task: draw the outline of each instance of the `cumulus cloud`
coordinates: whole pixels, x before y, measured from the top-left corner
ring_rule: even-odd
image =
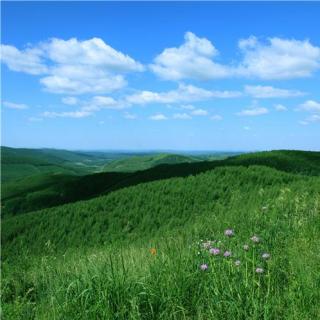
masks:
[[[61,100],[63,104],[70,105],[76,105],[78,103],[78,99],[75,97],[63,97]]]
[[[84,101],[82,104],[82,110],[87,111],[98,111],[102,109],[113,109],[118,110],[123,109],[129,106],[127,103],[119,100],[115,100],[114,98],[107,96],[94,96],[88,101]]]
[[[188,78],[192,79],[203,80],[226,77],[229,73],[228,68],[219,64],[214,62],[212,59],[218,55],[218,51],[208,39],[204,38],[200,38],[191,32],[186,32],[184,38],[184,43],[179,47],[167,48],[154,59],[154,63],[150,65],[151,70],[161,78],[169,80],[179,80]]]
[[[211,120],[216,121],[220,121],[224,118],[222,116],[218,115],[212,115],[210,118]]]
[[[180,108],[182,109],[189,110],[193,110],[196,108],[192,105],[181,105]]]
[[[28,121],[33,122],[39,122],[43,121],[43,119],[39,117],[30,117],[29,116]]]
[[[59,66],[59,67],[51,69],[52,75],[47,76],[40,79],[40,82],[44,87],[46,91],[59,94],[70,94],[77,95],[89,93],[109,93],[122,88],[128,84],[122,75],[113,75],[101,70],[86,66]]]
[[[4,106],[8,108],[13,109],[22,110],[30,108],[25,104],[19,104],[7,101],[3,101],[2,104]]]
[[[160,114],[156,114],[149,117],[150,120],[158,121],[167,120],[167,117],[165,115],[158,113]]]
[[[252,36],[247,39],[243,39],[239,41],[239,47],[243,54],[243,59],[236,71],[236,74],[244,76],[255,77],[268,80],[275,79],[286,79],[303,77],[307,77],[320,68],[320,48],[312,45],[309,40],[284,39],[275,37],[274,38],[270,38],[265,42],[261,42],[255,37]]]
[[[256,116],[263,115],[269,113],[269,111],[267,108],[258,106],[254,103],[254,104],[246,109],[244,109],[236,114],[236,115],[241,116]]]
[[[275,110],[278,111],[287,111],[288,110],[287,107],[281,104],[278,104],[274,105]]]
[[[319,102],[312,100],[308,100],[306,101],[300,105],[300,110],[311,112],[320,112],[320,102]]]
[[[308,117],[305,120],[298,122],[303,125],[307,125],[311,123],[320,122],[320,115],[318,114],[314,114]]]
[[[275,79],[285,79],[305,77],[311,76],[314,72],[320,68],[320,48],[315,46],[308,40],[285,39],[275,37],[262,41],[253,36],[246,39],[241,39],[238,44],[242,57],[237,63],[219,63],[213,60],[217,58],[219,52],[211,42],[205,38],[200,38],[191,32],[186,32],[184,42],[180,47],[167,48],[154,59],[154,63],[150,67],[153,72],[161,78],[168,80],[179,80],[188,79],[205,80],[232,77],[250,77],[268,80]]]
[[[296,97],[301,96],[306,94],[302,92],[295,90],[290,90],[277,88],[270,86],[260,86],[262,85],[252,86],[246,85],[245,88],[245,93],[255,98],[283,98]]]
[[[60,117],[65,118],[83,118],[92,115],[92,112],[91,112],[80,110],[76,111],[68,112],[53,112],[47,111],[42,114],[43,117],[50,118],[56,118]]]
[[[123,74],[130,72],[140,72],[144,70],[143,65],[123,53],[112,48],[101,39],[97,38],[81,41],[74,38],[67,40],[53,38],[48,41],[40,43],[24,50],[19,50],[13,46],[1,45],[2,57],[2,62],[6,64],[11,70],[44,76],[39,80],[47,91],[60,94],[71,94],[75,95],[89,93],[102,93],[111,92],[124,87],[127,83]]]
[[[119,101],[111,97],[107,96],[95,96],[87,100],[82,101],[76,98],[76,101],[67,99],[65,102],[72,103],[76,103],[79,108],[78,110],[57,112],[53,111],[47,111],[42,114],[43,117],[50,118],[57,118],[61,117],[70,118],[82,118],[87,117],[103,109],[109,109],[120,110],[125,108],[129,105],[125,102]],[[73,98],[72,96],[67,98]]]
[[[312,113],[312,115],[307,117],[304,121],[300,121],[301,124],[306,125],[315,122],[319,122],[320,120],[320,102],[319,102],[312,100],[307,100],[299,106],[298,110],[305,111],[311,113]]]
[[[13,71],[22,72],[34,75],[44,74],[49,71],[43,60],[42,55],[42,50],[38,48],[27,48],[23,50],[19,50],[13,46],[7,45],[1,45],[1,62],[7,65],[9,69]]]
[[[208,112],[206,110],[202,109],[196,109],[192,111],[191,114],[195,116],[204,116],[208,115]]]
[[[193,118],[188,114],[186,113],[177,113],[173,115],[174,120],[175,119],[184,120],[189,120]]]
[[[127,112],[126,111],[123,115],[124,118],[129,120],[133,120],[137,119],[137,116],[134,114]]]
[[[241,96],[241,93],[236,91],[222,91],[208,90],[191,85],[179,84],[179,87],[177,89],[165,92],[142,91],[129,96],[125,99],[130,103],[135,104],[143,104],[158,103],[162,104],[173,103],[181,103],[199,101],[203,100],[207,100],[211,98],[232,98]]]
[[[68,40],[54,38],[47,42],[39,46],[47,53],[49,59],[60,65],[70,65],[93,66],[101,67],[113,72],[143,71],[144,67],[129,56],[124,54],[121,52],[114,49],[99,38],[93,38],[88,40],[80,41],[75,38],[72,38]]]
[[[316,114],[313,115],[307,118],[308,121],[311,122],[320,122],[320,115]]]

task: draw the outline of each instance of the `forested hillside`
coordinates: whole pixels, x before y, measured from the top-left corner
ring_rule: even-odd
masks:
[[[239,166],[262,165],[277,169],[285,172],[296,173],[304,175],[319,175],[320,169],[320,152],[287,151],[274,151],[270,152],[246,154],[233,157],[223,160],[173,164],[164,164],[145,170],[134,172],[107,172],[76,177],[62,174],[58,175],[40,176],[31,177],[3,185],[2,191],[3,215],[14,215],[61,204],[83,200],[99,196],[121,188],[151,181],[165,179],[173,177],[182,177],[193,175],[223,166]],[[146,157],[141,157],[143,163]],[[139,159],[135,158],[136,163]]]
[[[95,152],[79,152],[63,150],[49,149],[21,149],[5,147],[1,147],[1,152],[2,174],[1,178],[2,182],[12,181],[26,177],[53,174],[66,174],[73,175],[86,174],[99,171],[101,166],[115,158],[112,155]]]
[[[198,174],[144,183],[121,189],[95,199],[68,204],[4,219],[2,229],[3,260],[2,267],[3,310],[9,319],[161,319],[316,319],[320,311],[318,304],[320,277],[319,270],[320,182],[319,176],[288,173],[264,166],[232,166],[219,166]]]
[[[131,172],[143,170],[147,169],[163,164],[174,164],[195,162],[202,161],[201,157],[188,156],[172,154],[153,154],[155,155],[136,156],[124,159],[116,160],[109,163],[104,167],[104,171],[109,172]]]
[[[246,210],[246,203],[257,208],[264,206],[272,206],[272,197],[279,196],[280,188],[290,188],[290,193],[302,190],[308,190],[308,197],[316,196],[320,190],[319,178],[296,176],[284,173],[265,167],[254,166],[249,168],[241,167],[221,167],[198,175],[185,178],[174,178],[149,183],[145,183],[113,192],[108,195],[90,200],[30,213],[4,220],[3,226],[5,230],[3,241],[14,238],[14,246],[22,242],[39,253],[43,250],[45,243],[49,240],[54,248],[66,250],[66,248],[89,245],[102,245],[114,241],[138,238],[144,236],[163,235],[163,232],[176,230],[182,226],[184,230],[189,221],[193,227],[196,220],[208,217],[220,207],[224,216],[230,206],[236,208],[241,205],[241,210]],[[18,247],[13,247],[9,251],[18,252]],[[259,192],[267,198],[259,196]]]

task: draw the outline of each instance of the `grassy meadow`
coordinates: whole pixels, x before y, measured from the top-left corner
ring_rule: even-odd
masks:
[[[320,319],[320,245],[320,170],[319,153],[277,151],[236,156],[226,160],[161,166],[128,175],[120,187],[92,198],[14,215],[8,214],[2,221],[2,319],[216,319]]]

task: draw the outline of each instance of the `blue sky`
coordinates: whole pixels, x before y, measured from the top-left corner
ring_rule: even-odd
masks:
[[[142,3],[72,2],[2,2],[2,95],[1,99],[2,119],[2,145],[18,147],[47,147],[77,149],[255,150],[288,149],[320,150],[320,3],[277,3],[183,2]]]

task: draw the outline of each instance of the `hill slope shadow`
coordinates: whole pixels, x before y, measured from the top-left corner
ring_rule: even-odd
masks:
[[[232,157],[224,160],[174,164],[162,164],[152,168],[141,171],[124,173],[114,172],[109,172],[93,174],[77,177],[71,177],[66,175],[62,175],[51,184],[44,187],[40,185],[33,190],[27,189],[22,191],[14,196],[4,197],[3,202],[4,203],[3,212],[6,215],[18,214],[72,202],[89,199],[95,197],[126,187],[157,180],[194,175],[223,166],[245,166],[258,165],[267,166],[282,171],[307,175],[320,175],[320,152],[288,151],[272,151],[270,152],[264,152],[248,154]]]

